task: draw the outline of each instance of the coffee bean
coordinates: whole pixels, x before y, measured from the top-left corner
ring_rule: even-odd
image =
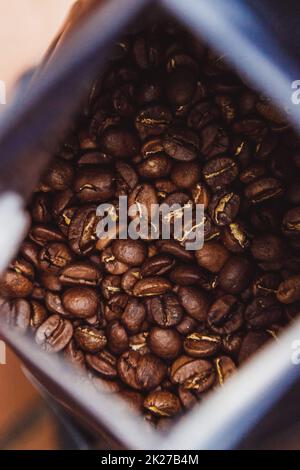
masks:
[[[40,251],[39,256],[39,266],[41,270],[49,271],[54,274],[58,274],[61,269],[65,267],[71,262],[73,258],[72,253],[68,246],[62,243],[49,243]]]
[[[200,178],[201,173],[200,172],[200,168],[198,164],[194,162],[179,162],[174,165],[170,175],[171,179],[176,186],[181,189],[189,189],[196,185]]]
[[[233,294],[237,294],[244,290],[249,284],[251,280],[252,271],[253,271],[251,262],[245,257],[239,256],[231,256],[221,269],[218,280],[219,286],[226,292]]]
[[[115,257],[120,261],[130,266],[140,266],[144,262],[146,255],[146,248],[144,244],[139,240],[133,240],[127,239],[129,240],[115,240],[112,245],[112,252]]]
[[[229,138],[227,133],[223,127],[214,124],[211,124],[202,129],[201,134],[201,140],[202,144],[200,148],[200,152],[207,158],[211,158],[226,152],[229,146]]]
[[[278,180],[274,178],[268,177],[270,178],[262,178],[255,181],[247,186],[245,190],[245,197],[250,200],[251,204],[257,204],[272,199],[277,198],[283,195],[284,189],[282,183]]]
[[[249,325],[255,328],[266,328],[270,326],[280,320],[282,314],[282,310],[280,304],[273,298],[269,296],[268,297],[264,296],[265,297],[256,297],[248,306],[245,311],[245,318]]]
[[[67,189],[71,184],[74,176],[74,172],[72,164],[59,158],[55,159],[46,173],[43,180],[46,185],[54,191],[61,191]]]
[[[155,327],[151,329],[148,340],[151,351],[157,356],[167,360],[176,358],[180,354],[182,347],[181,337],[177,331],[173,329],[167,329]]]
[[[283,240],[276,236],[271,234],[266,234],[257,237],[252,241],[251,251],[254,258],[260,261],[277,261],[281,259],[284,255],[286,251],[286,248]]]
[[[122,323],[130,334],[137,334],[141,329],[144,323],[146,316],[146,312],[145,307],[137,298],[133,298],[128,301],[121,318]]]
[[[234,253],[241,253],[245,251],[250,245],[250,241],[249,236],[245,227],[242,223],[236,221],[226,226],[223,231],[221,237],[223,243],[228,250]]]
[[[96,168],[98,167],[83,167],[78,175],[75,179],[74,184],[74,189],[78,199],[84,203],[103,202],[107,201],[113,197],[115,193],[114,180],[112,173],[109,171]]]
[[[169,109],[162,105],[151,104],[143,109],[136,115],[135,124],[137,130],[142,140],[146,139],[147,137],[154,136],[159,136],[169,127],[173,120],[172,115]]]
[[[140,148],[140,144],[139,139],[135,132],[135,131],[119,126],[111,126],[104,132],[101,139],[101,143],[103,147],[104,151],[116,158],[122,158],[131,157],[139,153]]]
[[[198,393],[202,393],[212,387],[215,381],[215,373],[212,364],[206,360],[190,358],[186,356],[181,356],[172,364],[171,369],[171,379],[173,383],[181,385],[188,390],[192,390]]]
[[[103,277],[99,267],[91,263],[85,262],[75,262],[70,264],[65,268],[61,271],[59,278],[60,282],[64,285],[78,286],[95,287],[99,285]]]
[[[208,270],[213,273],[218,273],[222,268],[228,259],[229,257],[229,253],[224,246],[219,243],[215,242],[206,242],[203,247],[203,248],[195,252],[196,259],[199,265],[200,266]]]
[[[238,357],[239,364],[242,363],[259,350],[265,345],[265,343],[272,339],[272,335],[271,335],[266,331],[260,330],[258,331],[249,331],[243,340],[241,346],[240,351]]]
[[[236,163],[233,159],[226,157],[218,157],[211,159],[204,165],[203,170],[203,175],[206,182],[214,191],[221,189],[225,186],[230,184],[237,178],[238,174],[238,168]]]
[[[133,287],[133,295],[137,297],[142,297],[155,296],[163,294],[172,289],[171,283],[166,279],[162,277],[156,276],[158,277],[151,277],[139,280]]]
[[[181,320],[183,314],[183,310],[180,304],[178,299],[173,293],[167,293],[161,296],[149,298],[146,303],[147,310],[151,317],[154,322],[161,327],[170,327],[178,325]]]
[[[73,334],[73,330],[72,323],[68,320],[62,318],[58,315],[51,315],[37,330],[35,336],[35,341],[45,352],[52,353],[58,352],[64,349],[71,339]]]
[[[201,292],[202,291],[193,287],[180,287],[177,292],[179,301],[189,316],[201,322],[205,321],[208,309],[208,302],[205,294]]]
[[[195,332],[188,335],[185,339],[183,345],[186,354],[192,357],[199,358],[204,358],[209,357],[214,355],[218,352],[221,347],[222,343],[220,337],[215,335],[210,335],[203,333],[199,333]]]
[[[210,214],[213,221],[217,226],[225,226],[231,224],[235,220],[240,208],[240,199],[239,195],[233,192],[229,192],[222,190],[214,195],[211,201],[209,209],[210,209]]]
[[[147,259],[143,264],[141,269],[141,273],[142,277],[161,276],[167,273],[171,270],[174,265],[174,260],[171,256],[160,254]]]
[[[117,360],[112,354],[105,350],[104,350],[96,354],[86,354],[86,361],[89,367],[96,371],[102,378],[108,379],[112,379],[117,377]]]
[[[166,391],[152,391],[146,398],[144,402],[144,407],[156,416],[169,417],[175,416],[179,413],[181,408],[179,400],[177,396],[170,392]]]
[[[103,331],[100,331],[95,328],[87,326],[80,326],[75,329],[74,333],[74,337],[78,345],[85,351],[89,353],[95,353],[105,348],[107,341]]]
[[[66,291],[63,295],[62,300],[64,308],[73,316],[79,318],[87,318],[97,314],[99,307],[99,299],[96,291],[90,288],[84,287],[72,287]]]
[[[197,157],[199,150],[199,139],[196,133],[187,128],[175,127],[171,127],[167,132],[164,137],[163,144],[164,151],[172,158],[176,160],[187,162],[193,160]]]
[[[196,92],[197,80],[196,76],[193,70],[187,67],[176,67],[175,70],[170,73],[167,78],[166,88],[167,94],[168,99],[171,104],[177,106],[181,106],[186,104],[190,102]]]
[[[120,355],[128,349],[129,345],[129,341],[127,333],[124,327],[120,323],[119,321],[113,321],[108,325],[107,330],[108,347],[113,354]]]
[[[149,353],[143,356],[133,350],[122,355],[118,362],[118,371],[123,382],[134,389],[151,390],[158,386],[164,378],[166,373],[166,368],[162,361]]]
[[[288,236],[295,237],[297,237],[300,232],[300,207],[296,207],[291,209],[285,214],[285,215],[282,222],[282,229],[284,234]]]
[[[237,298],[231,295],[226,295],[216,300],[211,306],[209,310],[207,318],[208,324],[214,333],[222,335],[227,335],[232,333],[240,329],[243,323],[243,314],[244,308],[243,304],[239,302]]]
[[[281,282],[278,288],[277,293],[277,298],[281,303],[285,304],[289,304],[297,301],[300,300],[300,276],[296,275],[289,278]]]
[[[70,223],[68,233],[68,237],[70,246],[73,251],[78,255],[85,255],[92,251],[95,247],[96,233],[96,229],[99,219],[96,215],[96,206],[84,206],[77,209],[74,214]]]

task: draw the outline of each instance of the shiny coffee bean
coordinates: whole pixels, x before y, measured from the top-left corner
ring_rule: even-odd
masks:
[[[202,393],[212,387],[215,381],[215,372],[213,367],[211,363],[205,360],[199,359],[195,359],[185,356],[181,356],[172,364],[171,369],[171,379],[174,384],[182,385],[184,389],[194,391],[198,393]]]
[[[60,270],[64,268],[71,262],[73,258],[72,253],[68,246],[62,243],[49,243],[40,251],[39,256],[39,265],[40,269],[45,271],[49,271],[54,274],[57,274]]]
[[[218,283],[221,289],[231,294],[238,294],[247,288],[251,280],[251,276],[253,271],[253,267],[251,262],[245,257],[239,256],[231,256],[222,268],[219,274]]]
[[[238,168],[235,160],[227,157],[217,157],[212,159],[211,159],[204,165],[203,170],[203,176],[207,184],[215,191],[221,189],[225,186],[230,184],[237,178],[238,174]]]
[[[156,416],[163,417],[172,417],[176,415],[180,412],[181,407],[180,402],[177,396],[170,392],[166,391],[152,391],[146,398],[144,402],[144,407]]]
[[[208,309],[208,302],[205,294],[200,290],[193,287],[179,287],[177,294],[180,302],[182,306],[188,315],[200,322],[204,322],[205,321]]]
[[[171,112],[168,108],[162,105],[152,104],[139,111],[136,116],[135,123],[136,128],[142,140],[152,136],[159,136],[169,127],[173,120]]]
[[[207,320],[209,326],[213,332],[222,335],[227,335],[233,333],[241,328],[243,321],[243,317],[244,307],[242,303],[235,297],[231,295],[226,295],[216,300],[211,306],[208,313]]]
[[[195,186],[200,179],[201,174],[200,170],[200,166],[195,162],[179,162],[174,165],[170,175],[172,182],[179,188],[185,190],[190,189]]]
[[[99,285],[103,277],[101,271],[98,266],[91,263],[85,262],[75,262],[70,264],[60,272],[59,281],[64,285],[78,286],[95,287]]]
[[[73,328],[72,323],[68,320],[62,318],[58,315],[52,315],[43,323],[39,327],[36,332],[35,337],[36,342],[45,352],[52,353],[58,352],[64,349],[71,339],[73,334]]]
[[[79,347],[85,351],[89,353],[96,353],[105,348],[107,343],[107,339],[103,331],[98,330],[95,328],[87,326],[80,326],[75,329],[74,333],[74,337]]]
[[[107,201],[113,197],[115,193],[114,180],[113,174],[109,171],[94,167],[90,167],[82,168],[79,173],[74,182],[74,189],[78,199],[84,203],[103,202]]]
[[[290,304],[300,300],[300,277],[299,275],[295,275],[281,282],[276,293],[278,301],[284,304]]]
[[[227,356],[221,356],[216,359],[215,360],[215,365],[217,373],[218,380],[221,386],[222,385],[223,385],[225,381],[233,375],[237,370],[237,368],[235,364],[231,358]]]
[[[133,290],[133,295],[137,297],[142,297],[155,296],[163,294],[171,290],[172,286],[170,282],[165,278],[157,276],[158,277],[153,277],[145,278],[140,280],[134,285]]]
[[[154,354],[163,359],[168,360],[176,358],[180,353],[182,348],[182,344],[181,337],[178,332],[174,329],[168,329],[155,327],[149,332],[148,342],[150,349]]]
[[[200,267],[204,268],[213,273],[218,273],[222,268],[228,259],[230,255],[229,253],[223,245],[217,242],[206,242],[203,247],[203,248],[195,252],[196,259]]]
[[[183,345],[186,355],[197,358],[204,358],[212,356],[216,354],[220,350],[222,343],[220,336],[206,334],[204,333],[199,333],[195,332],[185,337]]]
[[[223,190],[214,194],[209,207],[211,217],[214,223],[218,226],[225,226],[233,223],[236,218],[240,208],[240,198],[238,194],[233,192],[228,192]]]
[[[176,160],[187,162],[194,160],[198,155],[200,143],[197,134],[187,128],[175,127],[171,127],[167,132],[164,137],[163,144],[164,152],[172,158]]]
[[[99,298],[95,290],[87,287],[72,287],[65,291],[62,298],[63,307],[68,311],[70,315],[79,318],[86,318],[91,317],[97,314],[99,307]]]
[[[132,240],[129,239],[125,240],[115,240],[112,245],[111,249],[114,256],[121,262],[126,264],[130,266],[140,266],[144,261],[146,257],[146,246],[139,240]]]
[[[245,189],[245,196],[252,204],[256,204],[264,202],[272,199],[277,198],[282,196],[284,192],[284,188],[282,182],[274,178],[266,177],[267,178],[262,178],[255,181],[249,184]]]
[[[161,383],[165,376],[166,372],[166,367],[160,359],[151,354],[141,355],[134,351],[127,352],[121,356],[118,362],[118,371],[122,381],[133,389],[142,390],[151,390],[157,387]]]
[[[161,327],[166,328],[175,326],[179,324],[182,318],[183,314],[183,309],[180,304],[177,296],[172,293],[167,293],[161,296],[149,298],[146,303],[147,310],[150,316],[152,321]]]
[[[280,320],[282,313],[282,309],[280,305],[274,297],[266,296],[263,297],[256,297],[247,307],[245,311],[245,318],[247,322],[251,327],[256,328],[266,328],[270,326]]]
[[[104,151],[116,158],[122,158],[131,157],[137,155],[140,149],[140,144],[139,139],[135,131],[124,127],[118,126],[111,126],[104,132],[101,139],[101,143]]]

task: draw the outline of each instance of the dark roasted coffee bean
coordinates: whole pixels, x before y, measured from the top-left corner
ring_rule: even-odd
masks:
[[[277,179],[269,177],[265,177],[267,178],[262,178],[255,181],[249,184],[245,189],[245,196],[252,204],[256,204],[264,202],[271,199],[277,198],[283,196],[284,190],[282,182]]]
[[[229,146],[229,138],[225,129],[218,125],[211,124],[205,127],[201,132],[201,140],[202,144],[200,147],[200,152],[207,158],[211,158],[226,152]]]
[[[108,325],[107,329],[107,333],[108,347],[113,354],[120,355],[126,351],[129,347],[129,342],[128,335],[125,329],[119,321],[113,321]]]
[[[129,239],[125,240],[115,240],[112,245],[111,249],[113,254],[117,260],[130,266],[140,266],[144,261],[146,257],[146,247],[142,241],[138,240],[132,240]]]
[[[195,186],[200,179],[201,174],[200,167],[196,162],[177,162],[173,167],[171,172],[170,177],[173,183],[179,188],[184,190],[186,189],[190,189]]]
[[[168,360],[176,358],[180,354],[182,347],[182,342],[181,337],[178,332],[174,329],[167,328],[169,329],[155,327],[150,330],[148,342],[150,349],[154,354],[163,359]]]
[[[35,336],[35,340],[38,345],[45,351],[49,353],[53,353],[58,352],[64,349],[71,339],[73,334],[73,330],[72,323],[69,321],[60,317],[59,315],[51,315],[37,330]]]
[[[282,279],[279,273],[272,272],[268,273],[265,273],[256,278],[254,282],[252,287],[253,295],[256,296],[262,296],[275,295],[277,292],[280,283],[281,283]]]
[[[240,198],[238,194],[233,192],[229,192],[222,190],[214,195],[211,201],[209,209],[211,217],[214,223],[218,226],[225,226],[231,224],[236,218],[240,208]]]
[[[270,262],[281,260],[285,253],[286,253],[286,249],[284,241],[278,237],[274,235],[270,234],[265,234],[254,238],[252,243],[251,250],[253,256],[256,260]]]
[[[154,179],[167,177],[170,173],[172,166],[172,162],[170,158],[164,154],[156,155],[150,156],[145,160],[138,165],[138,172],[141,177],[147,179]]]
[[[199,265],[204,268],[213,273],[218,273],[222,268],[228,259],[230,255],[226,248],[222,244],[215,242],[211,241],[204,244],[203,248],[195,252],[196,259]]]
[[[113,275],[121,275],[125,273],[129,268],[129,266],[128,265],[117,260],[115,256],[114,256],[110,247],[102,251],[100,259],[103,264],[105,271]]]
[[[169,272],[173,267],[175,263],[173,258],[168,255],[159,254],[150,258],[146,259],[141,268],[141,276],[144,277],[156,276],[161,276]]]
[[[27,277],[23,273],[18,270],[13,269],[9,269],[0,279],[0,294],[5,297],[12,299],[13,298],[19,298],[28,297],[32,292],[33,288],[33,284],[32,280]]]
[[[122,323],[130,334],[136,334],[141,331],[143,325],[146,317],[146,310],[144,304],[137,299],[133,298],[128,301],[121,318]]]
[[[107,339],[103,331],[98,330],[95,328],[87,326],[80,326],[75,329],[74,333],[74,337],[77,343],[80,348],[89,353],[94,353],[98,352],[103,349],[104,349],[107,343]]]
[[[88,287],[95,287],[99,285],[102,279],[102,274],[100,268],[94,264],[86,262],[75,262],[70,264],[60,272],[59,281],[64,285],[71,285],[76,286],[80,285]]]
[[[151,104],[145,108],[140,111],[136,116],[135,123],[136,128],[142,140],[146,139],[147,137],[154,136],[159,136],[169,127],[173,120],[172,115],[169,109],[163,105],[155,104]]]
[[[151,206],[157,204],[158,202],[157,194],[154,187],[151,185],[146,183],[136,186],[135,188],[130,194],[128,199],[128,203],[129,207],[136,205],[139,213],[139,217],[151,214]],[[138,216],[135,215],[130,217],[134,219]],[[145,213],[146,210],[146,215]]]
[[[60,243],[54,243],[56,242],[47,244],[40,252],[39,255],[39,266],[41,270],[48,271],[55,274],[59,273],[60,270],[64,268],[72,261],[73,257],[72,252],[66,244]]]
[[[173,293],[167,293],[161,296],[148,299],[146,304],[148,312],[152,320],[161,327],[170,327],[178,325],[181,320],[183,314],[183,310],[177,298]]]
[[[245,251],[250,245],[250,241],[249,236],[243,224],[239,222],[235,222],[226,226],[223,231],[221,238],[223,243],[228,250],[234,253],[241,253]]]
[[[68,237],[70,246],[73,251],[78,255],[85,255],[92,251],[95,246],[96,240],[96,229],[99,219],[96,215],[96,206],[84,206],[77,209],[74,214],[70,223],[68,233]]]
[[[140,144],[139,139],[134,130],[128,129],[124,127],[118,126],[111,126],[104,132],[101,139],[101,143],[103,148],[105,152],[116,158],[121,158],[132,157],[138,154],[140,148]]]
[[[34,221],[38,224],[46,224],[50,222],[51,220],[51,212],[50,208],[51,206],[49,195],[45,193],[37,193],[39,194],[35,195],[34,200],[32,204],[31,214]]]
[[[197,157],[199,150],[199,139],[196,133],[187,128],[177,127],[171,127],[166,133],[164,137],[163,142],[164,151],[171,157],[176,160],[183,161],[187,162],[193,160]]]
[[[85,287],[72,287],[66,291],[63,295],[62,300],[64,308],[71,314],[69,315],[79,318],[86,318],[91,317],[97,314],[99,307],[99,298],[95,290]]]
[[[34,242],[43,247],[44,246],[48,243],[51,242],[64,242],[65,238],[62,233],[58,230],[45,226],[39,225],[32,228],[29,234],[29,238]]]
[[[233,159],[226,157],[218,157],[208,161],[203,168],[203,175],[206,182],[214,191],[218,190],[230,184],[235,180],[238,175],[238,168],[236,163]]]
[[[255,163],[248,166],[241,172],[239,178],[242,183],[247,185],[253,182],[257,179],[265,175],[266,171],[266,170],[265,166],[259,163]]]
[[[185,249],[178,241],[174,240],[160,240],[162,241],[158,241],[158,247],[160,251],[160,252],[164,253],[169,254],[179,259],[184,262],[188,263],[194,260],[193,256],[191,252],[185,250]]]
[[[122,288],[127,294],[132,295],[133,293],[133,288],[137,281],[141,279],[141,272],[140,268],[136,267],[129,269],[122,275],[121,282],[121,286]]]
[[[233,294],[237,294],[243,291],[249,284],[251,280],[253,269],[252,263],[245,257],[239,256],[231,256],[222,268],[219,274],[218,283],[221,289],[228,293]]]
[[[37,331],[36,330],[47,318],[47,312],[44,306],[39,302],[35,300],[31,300],[30,303],[31,308],[30,325],[33,331]]]
[[[220,384],[221,385],[236,372],[237,368],[235,364],[231,358],[227,356],[221,356],[216,359],[215,358],[215,363],[217,374],[218,380]]]
[[[273,324],[280,320],[282,314],[282,310],[280,305],[277,300],[272,297],[268,296],[262,297],[256,297],[250,305],[246,308],[245,313],[245,318],[247,322],[251,327],[256,328],[265,328],[269,327]]]
[[[278,288],[277,293],[277,298],[281,303],[286,304],[290,304],[300,300],[300,277],[299,275],[295,275],[281,282]]]
[[[101,283],[101,291],[104,298],[108,300],[116,293],[121,292],[121,280],[120,276],[110,275],[106,275],[103,279]]]
[[[185,337],[183,345],[186,354],[192,357],[199,358],[204,358],[212,356],[216,354],[220,350],[222,343],[221,339],[219,336],[203,333],[199,333],[195,332]]]
[[[239,350],[240,350],[243,338],[243,336],[239,333],[233,333],[235,334],[230,334],[223,337],[222,338],[222,347],[225,353],[227,354],[234,355],[238,354]]]
[[[215,99],[217,105],[221,112],[223,118],[225,122],[229,124],[236,119],[237,115],[237,107],[231,95],[221,94],[223,95],[217,95]]]
[[[181,407],[180,402],[177,396],[170,392],[161,390],[163,391],[154,391],[149,394],[146,398],[144,402],[144,407],[156,416],[163,417],[172,417],[176,415],[180,412]]]
[[[179,287],[177,294],[180,302],[183,307],[188,315],[200,322],[204,322],[206,318],[208,309],[208,301],[205,294],[200,290],[193,287]]]
[[[160,65],[163,59],[163,52],[162,43],[157,35],[153,34],[145,34],[137,36],[133,44],[133,56],[138,66],[142,69],[147,70],[156,67]]]
[[[215,381],[215,372],[213,367],[211,363],[205,360],[199,359],[195,359],[185,356],[181,356],[172,364],[170,373],[172,382],[176,384],[182,385],[184,389],[191,390],[196,392],[201,393],[207,390],[212,387]]]
[[[58,275],[53,274],[50,272],[45,271],[40,273],[40,281],[42,286],[46,289],[55,292],[60,292],[62,289],[62,285],[59,279]]]
[[[183,317],[181,321],[176,327],[177,331],[184,336],[186,336],[194,331],[197,326],[198,326],[198,322],[193,318],[187,315]]]
[[[216,300],[211,306],[209,310],[207,318],[208,324],[212,330],[214,332],[221,335],[227,335],[232,333],[240,329],[243,323],[243,316],[244,306],[239,302],[237,298],[231,295],[226,295]]]
[[[153,277],[145,278],[140,280],[134,285],[133,290],[133,295],[137,297],[142,297],[155,296],[163,294],[171,290],[172,286],[170,282],[166,279],[162,277],[156,276],[158,277]]]
[[[98,202],[103,202],[107,201],[113,197],[115,193],[114,180],[113,174],[109,171],[98,168],[93,166],[94,167],[83,167],[80,171],[75,179],[74,184],[74,189],[78,199],[83,203]]]
[[[24,241],[22,245],[20,250],[20,254],[36,268],[38,267],[38,256],[40,249],[36,244],[30,241]]]
[[[172,271],[170,275],[170,280],[175,284],[182,286],[186,286],[199,285],[205,289],[210,285],[210,281],[212,281],[211,277],[203,270],[194,265],[180,265],[175,267]]]
[[[55,159],[51,165],[51,166],[47,171],[44,177],[43,181],[51,190],[56,191],[61,191],[67,189],[71,185],[73,178],[74,174],[74,170],[70,162],[60,159]]]
[[[196,75],[192,69],[187,67],[177,67],[168,75],[166,85],[167,96],[170,103],[175,106],[181,106],[189,103],[192,99],[196,91],[197,81]]]
[[[284,216],[282,223],[282,228],[283,232],[286,236],[297,237],[300,233],[300,207],[296,207],[287,211],[287,212]]]
[[[114,379],[117,375],[117,360],[112,354],[105,350],[104,350],[96,354],[86,354],[86,360],[87,364],[94,370],[103,378],[108,379]]]
[[[201,101],[197,103],[191,110],[188,116],[187,122],[189,127],[194,128],[192,129],[200,130],[207,126],[213,122],[219,120],[220,112],[217,107],[213,104],[207,101]]]

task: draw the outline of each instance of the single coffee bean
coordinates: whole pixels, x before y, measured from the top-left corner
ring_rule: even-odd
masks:
[[[102,378],[107,379],[113,379],[117,377],[117,359],[111,353],[106,350],[104,350],[96,354],[86,354],[86,361],[89,367],[98,373]]]
[[[281,282],[278,288],[277,293],[277,298],[281,303],[286,304],[290,304],[300,300],[300,277],[299,275],[295,275]]]
[[[156,416],[165,417],[171,417],[177,415],[180,411],[181,407],[180,402],[177,396],[170,392],[166,391],[153,391],[148,395],[144,401],[144,407]]]
[[[208,302],[205,294],[200,290],[193,287],[179,287],[177,294],[180,302],[182,306],[185,310],[189,316],[200,322],[204,322],[205,321],[208,309]]]
[[[130,266],[140,266],[144,261],[146,257],[146,247],[142,241],[138,240],[132,240],[129,239],[125,240],[115,240],[112,245],[112,252],[115,257],[120,261]]]
[[[99,298],[95,290],[87,287],[72,287],[65,291],[62,298],[63,306],[70,314],[72,316],[79,318],[87,318],[97,314],[99,307]]]
[[[62,289],[62,285],[59,279],[58,275],[53,274],[50,272],[43,271],[45,272],[41,272],[40,277],[40,281],[42,286],[46,289],[55,292],[60,292]]]
[[[250,245],[250,240],[247,231],[242,223],[236,221],[226,226],[223,231],[221,238],[223,243],[228,250],[234,253],[241,253],[248,249]]]
[[[48,243],[51,242],[62,242],[66,241],[64,236],[59,230],[42,225],[37,225],[32,228],[29,234],[29,238],[34,242],[43,247]]]
[[[142,266],[141,271],[141,276],[144,277],[157,276],[161,276],[167,273],[171,270],[175,263],[174,258],[168,255],[160,254],[147,259],[146,259]]]
[[[296,207],[287,211],[287,212],[284,216],[282,223],[282,230],[284,234],[285,235],[291,237],[297,237],[300,233],[300,207]]]
[[[138,165],[138,172],[141,177],[147,179],[152,179],[163,178],[169,176],[172,168],[172,162],[170,158],[164,154],[156,155],[150,156],[145,160]]]
[[[71,185],[74,175],[74,171],[73,167],[71,163],[61,159],[56,158],[52,163],[51,166],[47,171],[45,175],[43,180],[46,185],[54,191],[61,191],[67,189]]]
[[[266,169],[264,165],[259,163],[255,163],[250,165],[241,172],[239,178],[242,183],[247,185],[253,182],[257,179],[265,175],[266,171]]]
[[[252,290],[254,296],[263,296],[276,295],[277,291],[282,279],[279,273],[273,272],[265,273],[257,277],[253,283]]]
[[[139,139],[135,131],[121,126],[111,126],[104,132],[101,138],[101,143],[103,150],[112,156],[112,157],[119,158],[133,157],[133,156],[137,155],[140,149],[140,144]]]
[[[138,280],[140,280],[142,277],[140,268],[136,267],[128,269],[122,276],[121,281],[121,287],[127,294],[132,295],[134,286]]]
[[[35,222],[39,224],[46,224],[50,222],[51,220],[51,204],[50,199],[48,194],[44,193],[37,193],[39,194],[35,195],[34,200],[32,204],[31,214],[34,221]]]
[[[128,203],[129,207],[136,205],[139,215],[139,217],[143,217],[144,215],[149,216],[151,213],[151,209],[152,205],[158,204],[157,192],[156,194],[155,188],[151,185],[146,183],[145,184],[139,185],[131,192],[128,199]],[[129,214],[134,220],[137,216],[136,214],[134,215]],[[146,215],[145,213],[146,210]]]
[[[280,197],[284,194],[284,188],[282,182],[274,178],[266,177],[267,178],[262,178],[255,181],[249,184],[245,189],[245,196],[252,204],[256,204],[261,203],[265,201]]]
[[[107,339],[103,331],[98,330],[95,328],[87,326],[80,326],[75,329],[74,333],[74,337],[77,343],[80,348],[89,353],[94,353],[98,352],[103,349],[104,349],[107,343]]]
[[[212,356],[216,354],[220,350],[222,343],[221,339],[219,336],[202,333],[195,332],[185,337],[183,345],[186,355],[197,358],[204,358]]]
[[[44,306],[39,302],[35,300],[31,300],[30,304],[31,308],[30,325],[33,331],[37,331],[36,330],[47,318],[47,312]]]
[[[154,354],[163,359],[168,360],[176,358],[180,354],[182,347],[182,342],[181,337],[177,331],[173,329],[169,329],[154,327],[150,331],[148,339],[148,343],[151,350]]]
[[[274,297],[266,296],[262,297],[256,297],[249,306],[248,305],[245,311],[245,318],[247,322],[251,327],[256,328],[266,328],[270,326],[280,320],[282,313],[282,309],[280,305]]]
[[[103,202],[107,201],[113,197],[115,193],[114,180],[113,175],[110,171],[101,169],[95,166],[91,167],[83,167],[78,175],[75,179],[74,184],[74,189],[78,199],[84,203]]]
[[[189,189],[196,185],[200,178],[201,174],[200,170],[200,166],[195,162],[177,162],[173,167],[170,177],[172,181],[178,188],[183,189]]]
[[[171,112],[168,108],[162,105],[156,104],[151,104],[146,107],[139,112],[136,116],[135,123],[136,128],[142,140],[152,136],[159,136],[169,127],[173,120]]]
[[[241,292],[246,289],[249,284],[251,280],[253,269],[252,263],[245,257],[239,256],[231,256],[222,268],[219,275],[218,282],[220,288],[227,292],[231,294],[237,294]]]
[[[222,337],[222,347],[225,353],[225,354],[236,355],[237,355],[241,347],[242,342],[243,338],[241,334],[239,333],[233,333]]]
[[[134,351],[123,353],[118,362],[118,371],[120,376],[124,383],[134,389],[141,390],[150,390],[155,388],[161,383],[165,376],[166,372],[166,366],[161,361],[161,360],[150,354],[142,355]]]
[[[71,262],[73,258],[72,253],[68,246],[62,243],[54,243],[56,242],[47,244],[40,252],[39,255],[39,266],[41,270],[49,271],[54,274],[58,274],[61,269],[65,267]]]
[[[100,259],[103,264],[105,271],[113,275],[121,275],[125,273],[129,268],[130,267],[126,264],[121,262],[122,261],[117,260],[115,256],[113,255],[111,247],[109,247],[102,251]]]
[[[64,349],[71,339],[73,334],[73,328],[72,323],[68,320],[62,318],[58,315],[51,315],[37,330],[35,336],[35,341],[45,352],[52,353],[58,352]]]
[[[195,359],[185,356],[181,356],[172,364],[171,369],[171,379],[174,384],[182,385],[184,389],[192,390],[198,393],[202,393],[212,387],[215,381],[215,372],[213,367],[211,363],[205,360],[199,359]]]
[[[134,285],[133,290],[133,295],[137,297],[142,297],[155,296],[163,294],[171,290],[172,286],[170,282],[166,279],[162,277],[156,276],[158,277],[153,277],[145,278],[140,280]]]
[[[213,273],[218,273],[222,268],[230,256],[229,253],[224,246],[219,243],[211,241],[205,243],[202,249],[196,251],[195,255],[199,266],[204,268]]]
[[[95,287],[99,285],[103,277],[101,271],[98,266],[94,264],[86,262],[75,262],[70,264],[65,268],[61,272],[59,278],[60,282],[64,285],[78,286]]]
[[[174,127],[169,129],[166,133],[164,137],[163,144],[164,150],[170,157],[180,161],[188,162],[193,160],[197,157],[199,150],[200,143],[197,134],[188,128]]]
[[[146,310],[144,304],[137,299],[133,298],[128,301],[121,318],[122,323],[126,329],[130,334],[136,334],[140,332],[144,323],[146,316]]]
[[[129,347],[129,342],[128,335],[125,329],[119,321],[112,321],[108,326],[106,331],[107,333],[108,347],[112,353],[116,355],[120,355],[126,351]]]
[[[154,297],[147,299],[146,304],[147,310],[153,322],[162,327],[166,328],[178,325],[182,318],[183,313],[183,309],[180,304],[177,296],[172,293],[167,293],[163,295],[158,297]]]
[[[89,253],[93,250],[95,246],[96,236],[96,229],[99,219],[96,215],[96,207],[88,205],[81,207],[76,210],[72,219],[69,226],[68,234],[69,244],[72,250],[78,255],[85,255]]]
[[[265,234],[254,238],[252,243],[251,250],[252,254],[254,258],[260,261],[277,261],[283,258],[284,254],[286,253],[286,249],[284,241],[276,235],[269,234]]]
[[[200,148],[200,152],[207,158],[212,158],[218,155],[220,155],[226,152],[229,146],[229,137],[225,129],[218,125],[214,124],[211,124],[202,129],[201,134],[201,140],[202,144]]]
[[[225,186],[230,184],[237,178],[238,174],[238,168],[235,160],[227,157],[217,157],[212,159],[211,159],[204,165],[203,170],[203,176],[207,184],[215,191],[221,189]]]
[[[193,70],[187,67],[176,67],[168,76],[166,86],[167,95],[169,102],[173,105],[177,106],[181,106],[186,104],[190,102],[194,95],[196,91],[197,82],[197,78]]]
[[[163,51],[162,44],[157,36],[150,33],[137,36],[133,44],[133,56],[137,64],[141,69],[146,70],[156,67],[160,65],[163,59]]]
[[[218,226],[225,226],[230,224],[234,222],[239,211],[240,207],[240,198],[238,194],[233,192],[228,192],[223,190],[214,194],[209,207],[211,217],[214,223]]]
[[[213,332],[222,335],[227,335],[232,333],[240,329],[243,323],[243,316],[244,308],[243,304],[239,302],[237,298],[231,295],[226,295],[216,300],[211,306],[208,313],[207,319],[209,327],[211,328]]]
[[[218,120],[220,115],[220,111],[214,104],[207,101],[201,101],[196,103],[189,113],[187,121],[188,126],[196,130],[200,130],[207,126],[213,122]]]
[[[5,297],[10,299],[17,298],[21,298],[28,297],[32,293],[33,287],[33,282],[20,272],[13,269],[9,269],[2,277],[0,280],[0,294]]]

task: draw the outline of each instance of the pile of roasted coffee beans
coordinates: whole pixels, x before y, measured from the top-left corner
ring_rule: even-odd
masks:
[[[286,118],[268,100],[252,91],[226,64],[224,60],[180,28],[164,25],[127,36],[117,44],[107,71],[95,84],[87,101],[70,134],[61,145],[35,193],[30,206],[32,226],[16,260],[12,263],[1,282],[1,311],[9,323],[23,332],[30,331],[42,349],[50,353],[59,353],[76,366],[78,373],[86,371],[91,382],[101,391],[118,394],[161,429],[234,373],[237,367],[269,340],[276,338],[279,330],[299,313],[300,301],[300,142],[289,127]],[[205,243],[202,249],[194,252],[185,250],[184,242],[176,240],[98,240],[95,231],[97,223],[96,208],[101,202],[111,202],[117,206],[119,195],[127,195],[129,204],[142,203],[149,207],[153,203],[205,204]]]

